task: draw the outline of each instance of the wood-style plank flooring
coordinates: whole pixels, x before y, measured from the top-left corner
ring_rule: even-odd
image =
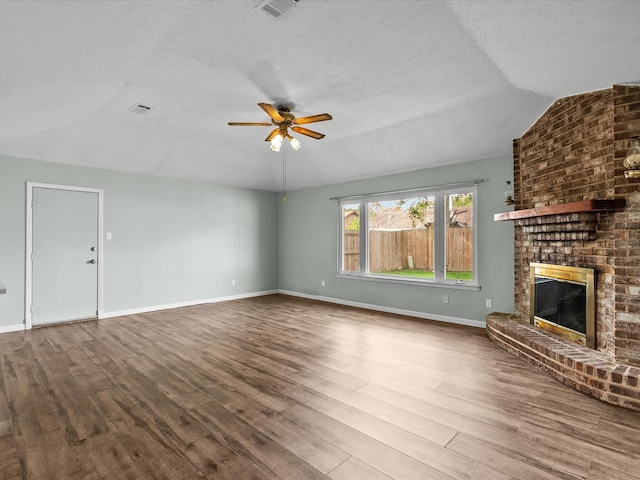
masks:
[[[167,479],[174,480],[217,479],[450,480],[559,479],[640,480],[640,413],[625,410],[580,395],[491,344],[480,329],[426,321],[283,296],[275,295],[0,335],[0,479]]]

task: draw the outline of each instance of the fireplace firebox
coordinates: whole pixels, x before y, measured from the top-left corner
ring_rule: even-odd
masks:
[[[579,344],[591,348],[595,348],[595,273],[593,269],[577,267],[536,263],[530,263],[530,288],[531,292],[530,311],[530,320],[532,324]]]

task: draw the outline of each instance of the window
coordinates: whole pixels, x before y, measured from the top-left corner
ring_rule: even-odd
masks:
[[[429,284],[466,285],[477,286],[474,222],[476,205],[476,188],[474,184],[452,189],[426,189],[358,197],[339,200],[340,222],[340,247],[339,274],[391,281],[414,282]]]

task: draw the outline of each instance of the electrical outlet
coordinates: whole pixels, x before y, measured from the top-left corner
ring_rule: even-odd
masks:
[[[327,284],[325,284],[325,280],[322,280],[321,284],[323,287]]]
[[[492,300],[490,299],[486,299],[486,308],[492,308]]]
[[[236,285],[236,280],[234,279],[232,280],[231,281],[231,285],[234,286]]]
[[[449,302],[449,296],[447,295],[443,295],[442,299],[443,303],[448,304]]]

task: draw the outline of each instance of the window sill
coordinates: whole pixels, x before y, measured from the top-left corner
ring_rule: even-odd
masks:
[[[397,278],[389,276],[365,275],[357,273],[337,273],[336,278],[355,280],[362,280],[378,282],[401,284],[423,287],[429,287],[455,289],[463,290],[480,291],[481,287],[477,284],[469,282],[456,282],[452,281],[446,282],[444,281],[440,282],[420,279],[402,278]]]

